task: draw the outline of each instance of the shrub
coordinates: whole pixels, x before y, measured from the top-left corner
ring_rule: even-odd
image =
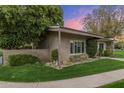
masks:
[[[53,51],[52,49],[51,56],[51,60],[53,61],[57,61],[58,59],[58,49],[54,49]]]
[[[40,59],[36,57],[31,55],[22,54],[18,54],[16,55],[10,55],[8,61],[11,66],[19,66],[27,64],[33,64],[41,61],[40,60]]]
[[[85,49],[87,49],[87,53],[89,56],[90,57],[94,57],[97,51],[97,41],[93,40],[87,40],[87,46],[86,44],[87,48]]]
[[[70,56],[69,60],[70,62],[74,62],[83,61],[88,59],[88,55],[86,54],[82,54],[78,55],[74,55]]]
[[[69,60],[70,62],[74,62],[81,61],[80,56],[81,55],[74,55],[70,56]]]
[[[113,53],[114,52],[110,49],[106,49],[104,52],[104,56],[111,56]]]
[[[114,45],[115,49],[124,49],[124,41],[119,42],[115,43],[115,47]]]

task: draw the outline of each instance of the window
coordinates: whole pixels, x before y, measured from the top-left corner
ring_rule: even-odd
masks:
[[[71,41],[70,44],[70,53],[73,54],[77,54],[84,53],[84,41]]]
[[[100,43],[99,45],[99,49],[104,49],[104,43]]]
[[[101,50],[105,50],[106,48],[106,46],[104,42],[99,42],[98,44],[98,48],[101,52]]]

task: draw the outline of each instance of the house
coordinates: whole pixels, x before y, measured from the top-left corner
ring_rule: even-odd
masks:
[[[69,58],[73,58],[73,56],[79,56],[78,61],[80,58],[80,56],[86,56],[88,54],[90,57],[92,53],[92,56],[99,56],[99,54],[107,50],[113,50],[113,39],[109,38],[105,38],[102,36],[95,34],[78,30],[73,29],[64,27],[54,26],[50,26],[48,30],[46,35],[41,43],[40,48],[41,49],[28,49],[10,50],[3,50],[3,60],[4,60],[3,64],[7,64],[8,63],[8,59],[10,55],[23,54],[29,54],[35,56],[39,58],[45,62],[49,62],[51,59],[51,54],[53,50],[58,49],[58,63],[66,61],[68,62],[71,59]],[[76,57],[75,59],[74,57],[74,63],[75,61]]]
[[[82,31],[69,28],[66,27],[53,26],[49,27],[49,28],[48,32],[41,45],[41,48],[44,49],[49,49],[51,54],[51,50],[58,49],[59,53],[59,61],[62,61],[69,60],[69,59],[72,55],[76,55],[87,54],[87,52],[89,48],[88,42],[89,42],[90,40],[91,44],[90,47],[94,46],[95,43],[91,43],[94,41],[96,41],[96,48],[97,48],[96,51],[95,55],[100,52],[100,48],[101,49],[105,51],[107,49],[113,49],[113,39],[109,38],[105,38],[102,36],[95,34],[87,32]]]

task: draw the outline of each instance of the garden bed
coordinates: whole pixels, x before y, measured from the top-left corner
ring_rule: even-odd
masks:
[[[93,62],[97,60],[99,60],[99,58],[89,58],[86,60],[75,62],[64,61],[61,65],[61,68],[58,67],[57,63],[53,63],[53,62],[46,63],[46,67],[47,66],[57,69],[61,69],[67,67],[73,66],[74,65],[86,63]]]

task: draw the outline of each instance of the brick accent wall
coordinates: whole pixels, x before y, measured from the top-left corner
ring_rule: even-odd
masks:
[[[23,54],[29,54],[35,56],[39,58],[43,61],[45,62],[49,62],[50,60],[50,56],[49,52],[50,54],[49,49],[21,49],[19,50],[3,50],[3,64],[7,64],[8,62],[8,58],[10,55]]]

